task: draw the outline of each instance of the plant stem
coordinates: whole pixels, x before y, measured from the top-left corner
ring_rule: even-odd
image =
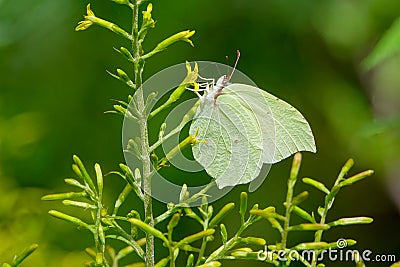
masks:
[[[236,245],[238,244],[238,240],[240,240],[240,236],[243,232],[245,230],[251,225],[255,222],[248,219],[243,225],[242,223],[236,234],[223,245],[221,246],[216,250],[206,259],[205,263],[210,263],[208,262],[216,261],[222,259],[226,256],[226,253]]]
[[[280,249],[285,251],[287,244],[287,240],[290,224],[290,218],[292,210],[292,203],[294,187],[296,183],[299,169],[300,168],[301,160],[301,155],[300,153],[296,153],[293,160],[290,176],[288,180],[288,187],[286,199],[286,208],[285,219],[281,236],[281,245]],[[280,261],[279,266],[286,266],[286,262]]]
[[[204,256],[205,251],[207,246],[207,237],[203,237],[202,240],[201,246],[197,261],[195,265],[195,266],[200,265],[200,263],[202,259]],[[208,229],[209,224],[209,220],[208,215],[207,217],[204,221],[203,228],[204,231]]]
[[[139,10],[140,0],[134,0],[132,8],[132,34],[133,38],[132,43],[132,48],[134,56],[134,71],[135,83],[137,90],[135,97],[136,104],[139,112],[138,125],[139,123],[141,146],[141,158],[143,170],[144,202],[145,218],[147,223],[152,227],[154,226],[153,212],[152,207],[151,184],[151,164],[149,152],[148,127],[147,122],[147,117],[145,113],[145,105],[142,84],[142,76],[144,65],[144,61],[141,59],[140,44],[138,36],[139,26]],[[145,261],[146,267],[154,267],[154,236],[147,233],[146,236],[146,252]]]
[[[330,192],[325,198],[325,203],[322,214],[321,215],[320,224],[325,224],[327,214],[332,205],[334,200],[334,196],[339,192],[340,187],[338,187],[339,183],[343,180],[343,178],[352,166],[353,166],[354,162],[352,159],[349,159],[342,168],[333,186],[330,191]],[[314,242],[320,242],[322,239],[322,235],[324,230],[320,230],[315,233],[315,237]],[[316,267],[317,263],[317,252],[319,251],[314,251],[313,255],[313,259],[311,265],[311,267]],[[332,200],[328,201],[328,199],[331,194],[333,194],[333,196]]]

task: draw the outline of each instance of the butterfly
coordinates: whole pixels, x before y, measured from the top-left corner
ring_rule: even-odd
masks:
[[[239,50],[235,65],[231,74],[222,76],[215,82],[211,79],[203,79],[207,81],[193,90],[198,96],[200,100],[200,104],[192,121],[189,132],[201,141],[192,145],[192,150],[195,160],[200,163],[208,174],[215,179],[218,188],[248,183],[257,178],[263,165],[276,163],[299,151],[305,151],[316,152],[315,140],[310,126],[301,113],[288,103],[257,87],[244,84],[230,82],[240,56]]]

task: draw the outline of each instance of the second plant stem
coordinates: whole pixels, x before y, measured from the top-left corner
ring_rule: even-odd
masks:
[[[140,42],[138,38],[139,26],[139,0],[135,0],[132,9],[132,36],[134,37],[132,41],[132,50],[135,61],[133,65],[134,69],[134,73],[135,83],[137,90],[134,101],[135,101],[140,115],[138,119],[140,133],[141,147],[141,156],[143,176],[144,201],[145,219],[148,224],[152,227],[154,226],[153,212],[152,207],[151,184],[151,163],[149,151],[148,129],[147,118],[145,111],[145,104],[142,83],[142,77],[144,62],[141,58],[140,49]],[[146,250],[145,261],[146,267],[154,267],[154,236],[148,233],[146,235]]]

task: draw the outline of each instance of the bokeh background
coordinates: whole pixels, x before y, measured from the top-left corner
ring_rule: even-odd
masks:
[[[334,241],[341,237],[358,239],[357,250],[370,249],[376,254],[395,254],[400,261],[400,115],[400,56],[393,56],[369,72],[361,69],[360,62],[372,49],[378,40],[400,14],[400,0],[351,0],[319,1],[315,0],[275,1],[236,0],[198,1],[171,0],[153,2],[157,26],[148,36],[145,48],[150,49],[164,38],[180,30],[195,29],[194,49],[184,43],[177,44],[147,62],[145,77],[174,64],[188,61],[203,60],[225,63],[225,56],[235,57],[236,48],[243,54],[238,67],[263,88],[297,107],[309,121],[315,134],[318,154],[304,153],[301,175],[319,179],[328,184],[333,182],[343,163],[351,156],[357,162],[351,173],[374,168],[374,176],[341,192],[330,215],[331,220],[341,217],[369,215],[375,219],[372,225],[338,228],[325,233],[326,240]],[[126,99],[129,90],[104,72],[128,65],[112,48],[127,44],[110,32],[96,27],[76,34],[74,28],[85,12],[86,1],[56,0],[0,0],[0,262],[11,260],[12,255],[32,243],[38,243],[40,247],[23,266],[82,266],[82,262],[88,259],[82,249],[92,244],[90,235],[65,222],[49,217],[47,210],[61,207],[54,203],[44,203],[39,200],[43,194],[71,189],[63,185],[63,178],[73,176],[70,167],[73,153],[79,155],[89,167],[99,161],[105,172],[117,169],[119,162],[123,162],[121,143],[122,117],[102,114],[114,104],[110,99]],[[250,195],[250,202],[282,207],[291,158],[275,165],[261,188]],[[106,0],[92,0],[92,7],[97,16],[116,22],[125,28],[129,27],[129,9]],[[296,191],[309,190],[312,196],[303,204],[306,208],[314,210],[323,203],[321,193],[299,183]],[[278,236],[265,221],[253,229],[253,233],[262,234],[270,244],[275,243]],[[123,184],[118,178],[109,176],[106,180],[111,200]],[[214,205],[216,209],[226,203],[238,200],[240,192],[247,186],[240,186]],[[232,213],[226,220],[234,223],[227,230],[232,232],[238,224],[236,213]],[[289,244],[294,244],[300,238],[310,240],[312,235],[292,235]],[[226,262],[227,266],[242,266],[243,262]],[[340,262],[328,266],[353,266],[353,264]],[[366,266],[389,266],[389,263],[370,263]],[[265,266],[258,263],[246,262],[246,266]],[[182,233],[193,231],[187,223]],[[157,213],[165,207],[156,202]],[[141,206],[132,200],[132,207]]]

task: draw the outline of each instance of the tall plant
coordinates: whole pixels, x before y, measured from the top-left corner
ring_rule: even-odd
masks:
[[[239,204],[240,226],[235,233],[228,233],[223,220],[226,215],[235,208],[235,203],[229,203],[217,211],[210,205],[206,192],[209,187],[191,196],[184,184],[177,204],[168,204],[165,212],[157,216],[153,214],[152,199],[152,180],[153,171],[167,166],[168,161],[184,147],[202,142],[195,134],[191,134],[178,145],[159,159],[153,151],[169,136],[175,134],[187,124],[198,108],[198,103],[192,107],[175,130],[165,134],[165,124],[160,126],[159,140],[151,145],[149,141],[148,119],[153,117],[177,100],[190,85],[196,93],[199,89],[197,82],[198,69],[187,66],[188,73],[182,84],[173,91],[167,101],[154,110],[148,110],[156,95],[152,94],[145,100],[142,76],[146,61],[156,54],[163,51],[176,42],[183,41],[193,45],[190,39],[195,31],[187,30],[175,34],[162,41],[151,51],[144,51],[142,45],[149,30],[155,27],[155,22],[152,16],[152,3],[147,4],[147,8],[141,12],[141,7],[148,1],[142,0],[112,0],[129,8],[132,15],[132,29],[128,31],[113,23],[96,16],[89,4],[83,21],[79,22],[76,30],[85,30],[94,24],[110,30],[131,43],[131,48],[122,47],[116,50],[131,63],[133,71],[130,73],[119,68],[111,75],[130,87],[132,92],[127,101],[118,101],[113,110],[138,124],[140,136],[128,142],[128,149],[140,159],[142,166],[132,169],[124,164],[119,164],[120,170],[112,172],[125,180],[126,185],[116,198],[113,208],[108,208],[103,199],[103,173],[99,164],[94,165],[94,176],[88,172],[79,157],[74,156],[72,168],[78,179],[65,179],[66,183],[78,189],[77,191],[44,196],[43,200],[61,200],[64,205],[80,208],[90,213],[91,221],[87,222],[77,217],[54,210],[48,211],[52,216],[72,223],[91,232],[94,240],[94,247],[85,250],[92,259],[87,265],[113,267],[122,266],[120,262],[130,254],[136,254],[141,260],[128,266],[144,266],[149,267],[176,266],[179,255],[184,251],[186,267],[198,266],[205,267],[221,266],[223,262],[230,260],[255,260],[279,266],[289,266],[295,259],[307,266],[323,266],[318,261],[318,257],[324,250],[341,248],[339,242],[323,241],[322,236],[323,232],[335,226],[370,223],[373,219],[366,217],[342,218],[329,222],[326,217],[340,189],[370,176],[373,171],[368,171],[345,178],[353,163],[351,159],[345,164],[331,189],[316,180],[304,177],[303,182],[316,188],[325,194],[324,204],[314,213],[300,208],[300,204],[308,197],[308,191],[294,196],[294,187],[297,181],[301,160],[301,153],[296,153],[288,181],[287,197],[284,205],[286,209],[285,214],[277,213],[275,207],[262,208],[257,204],[250,208],[247,205],[247,192],[241,194]],[[264,238],[244,235],[245,230],[264,218],[279,232],[282,238],[274,244],[268,245]],[[182,216],[186,216],[199,224],[202,230],[178,240],[174,240],[174,234]],[[121,204],[130,205],[125,200],[133,191],[143,203],[144,215],[133,209],[127,214],[120,214]],[[292,247],[288,247],[289,234],[294,231],[315,231],[315,238],[309,242],[298,242]],[[167,256],[156,262],[155,238],[160,239],[167,249]],[[307,260],[298,252],[294,258],[284,257],[280,254],[288,256],[291,251],[300,252],[307,249],[313,252],[313,258]],[[209,251],[209,243],[216,242],[214,238],[218,230],[222,244],[215,251]],[[125,243],[125,248],[117,251],[107,243],[112,239]],[[305,222],[292,226],[290,217],[295,214]],[[200,199],[202,204],[196,209],[189,205]],[[167,228],[163,230],[158,225],[164,221],[168,221]],[[348,245],[356,244],[353,239],[342,240]]]

